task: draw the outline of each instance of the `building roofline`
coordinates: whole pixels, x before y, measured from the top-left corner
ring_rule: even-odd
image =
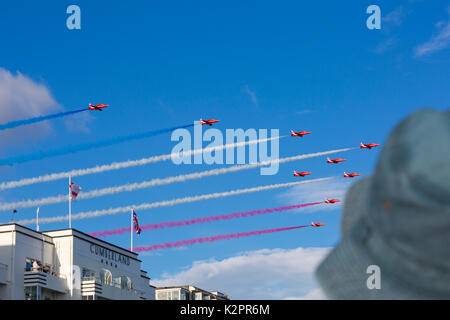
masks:
[[[38,235],[49,238],[51,238],[50,236],[42,233],[42,232],[34,230],[30,228],[14,222],[10,222],[12,223],[8,223],[0,224],[0,227],[11,226],[18,230],[21,228],[26,230],[35,234],[35,236]],[[43,240],[47,242],[49,242],[49,239],[40,239],[38,240]],[[27,235],[30,236],[32,235]],[[21,233],[23,233],[22,231]]]
[[[39,235],[54,238],[50,235],[46,233],[54,232],[67,231],[71,231],[82,235],[94,240],[113,247],[124,251],[135,256],[135,260],[142,262],[140,259],[137,259],[138,255],[138,253],[133,252],[121,247],[106,241],[99,239],[88,234],[73,228],[67,228],[51,230],[41,231],[37,231],[30,228],[14,222],[10,222],[12,223],[8,223],[0,224],[0,227],[5,226],[16,226],[22,228]]]
[[[190,291],[189,288],[192,287],[196,289],[193,291],[199,291],[203,292],[217,296],[229,296],[225,293],[223,293],[219,291],[209,291],[205,290],[193,285],[182,285],[178,286],[171,286],[159,287],[155,287],[157,291],[159,289],[165,290],[163,289],[177,289],[181,288]],[[217,292],[223,295],[220,295],[213,292]]]
[[[20,227],[36,233],[40,233],[41,234],[42,232],[34,230],[30,228],[14,222],[9,222],[11,223],[6,223],[0,224],[0,227],[4,226],[13,225],[18,226]]]
[[[71,231],[82,235],[94,240],[113,247],[124,251],[135,256],[134,259],[138,261],[143,262],[139,259],[137,259],[138,255],[137,253],[133,252],[121,247],[111,243],[92,236],[77,229],[71,228],[62,228],[64,229],[48,230],[43,232],[43,233],[54,232]],[[53,236],[48,235],[51,237]]]

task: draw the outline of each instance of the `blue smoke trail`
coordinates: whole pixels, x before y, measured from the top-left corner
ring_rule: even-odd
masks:
[[[85,108],[83,109],[65,112],[62,112],[45,116],[41,116],[27,119],[8,122],[9,123],[0,124],[0,130],[10,129],[24,125],[26,125],[52,119],[62,117],[73,114],[89,110],[89,108]]]
[[[163,133],[170,132],[174,130],[182,128],[187,128],[195,125],[193,123],[188,125],[178,126],[170,128],[148,131],[143,133],[139,133],[126,136],[118,137],[104,140],[92,143],[88,143],[72,146],[72,145],[59,149],[55,149],[38,153],[18,156],[8,158],[0,159],[0,166],[5,165],[11,165],[36,160],[63,155],[76,152],[88,150],[96,148],[104,147],[108,146],[133,140],[142,139],[158,135]]]

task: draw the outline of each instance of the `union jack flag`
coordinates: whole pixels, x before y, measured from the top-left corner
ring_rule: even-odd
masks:
[[[142,231],[139,225],[137,215],[134,209],[133,210],[133,224],[134,230],[138,236],[139,234],[140,236],[141,231]]]

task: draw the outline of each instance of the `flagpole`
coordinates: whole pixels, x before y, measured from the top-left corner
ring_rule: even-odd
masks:
[[[130,230],[131,234],[131,244],[130,249],[132,253],[133,251],[133,209],[131,209],[131,226]]]
[[[36,231],[39,232],[39,219],[38,221],[39,217],[39,208],[38,206],[36,213]]]
[[[72,199],[71,194],[71,176],[69,176],[69,229],[71,229],[71,197]]]

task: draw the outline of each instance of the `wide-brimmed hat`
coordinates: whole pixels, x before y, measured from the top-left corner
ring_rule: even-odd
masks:
[[[326,295],[333,299],[450,299],[450,111],[442,112],[425,109],[414,113],[398,125],[390,135],[381,152],[374,174],[353,184],[346,195],[341,218],[341,241],[330,253],[316,270],[316,276]],[[378,277],[374,283],[374,276]]]

